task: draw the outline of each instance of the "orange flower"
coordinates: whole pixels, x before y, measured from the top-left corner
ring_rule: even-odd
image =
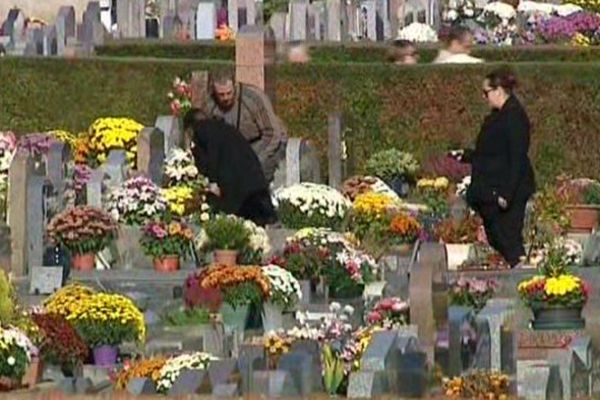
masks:
[[[204,288],[214,288],[221,289],[238,285],[247,282],[254,281],[260,289],[263,296],[268,296],[270,292],[270,284],[268,280],[263,274],[261,268],[257,266],[231,266],[213,265],[201,273],[201,278],[200,285]]]
[[[169,235],[173,236],[176,235],[181,232],[182,228],[180,224],[176,222],[172,222],[169,226],[168,231],[169,231]]]

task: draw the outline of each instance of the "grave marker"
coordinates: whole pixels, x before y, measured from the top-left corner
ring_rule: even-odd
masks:
[[[341,114],[336,113],[330,115],[328,119],[328,149],[329,171],[329,185],[334,188],[340,188],[343,182],[345,174],[344,149],[344,133],[343,120]]]
[[[56,193],[61,200],[63,198],[66,185],[65,181],[67,164],[69,162],[71,153],[69,145],[57,140],[52,140],[46,156],[46,165],[47,175]],[[59,204],[62,202],[59,199]]]
[[[167,156],[174,147],[181,147],[184,145],[183,140],[183,128],[181,125],[181,119],[173,116],[162,115],[157,117],[155,124],[156,128],[160,129],[164,135],[164,152]]]
[[[240,29],[236,37],[236,82],[242,83],[255,86],[265,93],[269,98],[272,104],[275,105],[275,40],[273,30],[269,27],[247,26]]]
[[[165,158],[165,153],[164,149],[165,145],[164,133],[160,129],[152,127],[153,128],[144,128],[139,134],[137,140],[137,166],[138,170],[156,184],[161,187],[163,181],[163,170]]]
[[[214,2],[207,2],[203,1],[198,4],[197,8],[196,17],[195,38],[198,40],[210,40],[214,39],[217,26],[217,22],[216,7]]]
[[[75,37],[76,33],[76,21],[75,10],[73,6],[62,6],[59,8],[57,22],[60,18],[64,23],[64,31],[65,37]]]
[[[63,267],[33,266],[31,271],[30,288],[29,293],[36,295],[47,295],[52,294],[62,287],[63,281]]]
[[[118,35],[122,38],[142,38],[146,36],[145,27],[145,3],[137,0],[117,0],[117,19]]]
[[[163,20],[162,29],[162,38],[169,39],[173,39],[179,37],[182,31],[183,27],[183,23],[177,13],[170,12],[164,16]]]
[[[101,208],[102,206],[102,202],[103,184],[105,176],[105,172],[102,168],[98,168],[100,169],[91,170],[90,177],[86,185],[86,203],[90,206]]]
[[[287,40],[287,32],[286,34],[287,26],[287,18],[288,14],[284,12],[276,12],[271,15],[269,22],[270,26],[273,30],[275,38],[278,42],[282,42]]]
[[[292,0],[289,6],[290,8],[290,17],[291,21],[290,32],[290,41],[303,41],[307,40],[308,24],[308,2],[304,0]]]
[[[230,28],[236,32],[237,32],[240,27],[239,22],[239,5],[238,0],[228,0],[227,4],[228,8],[228,19]]]
[[[109,188],[120,186],[127,178],[128,164],[125,150],[111,150],[109,154],[105,163],[100,167],[108,177],[107,184]]]
[[[328,41],[342,41],[342,12],[343,4],[342,0],[327,0],[326,5],[327,33],[326,37]]]
[[[156,387],[154,383],[151,379],[145,378],[134,378],[129,381],[127,388],[127,392],[135,396],[146,395],[153,395],[157,394]]]

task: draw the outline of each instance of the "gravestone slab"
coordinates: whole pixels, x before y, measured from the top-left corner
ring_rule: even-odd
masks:
[[[48,26],[44,28],[43,45],[43,55],[48,56],[57,55],[57,35],[55,26]]]
[[[177,396],[199,394],[201,391],[203,385],[205,385],[208,380],[207,372],[203,370],[192,370],[186,369],[180,373],[178,378],[168,392],[168,396]]]
[[[541,399],[555,400],[562,399],[563,395],[562,382],[560,376],[558,366],[549,364],[547,361],[541,360],[539,361],[518,361],[517,370],[517,390],[519,398],[534,399]]]
[[[273,30],[275,38],[278,42],[282,42],[287,40],[287,32],[286,34],[287,26],[287,21],[288,17],[286,12],[276,12],[271,15],[269,22],[270,26]]]
[[[448,376],[460,376],[462,372],[470,367],[472,356],[470,353],[471,339],[468,335],[468,332],[472,327],[473,318],[472,309],[465,307],[450,306],[448,310],[449,324],[449,346],[448,353],[449,357],[448,370]]]
[[[28,273],[33,266],[39,266],[43,264],[44,242],[44,237],[47,218],[47,199],[50,193],[51,184],[41,173],[43,172],[38,170],[32,175],[28,181],[26,204],[28,214],[27,221],[27,247],[28,245],[27,269]]]
[[[73,6],[62,6],[59,8],[57,20],[61,18],[64,22],[64,37],[75,37],[76,33],[76,21],[75,10]]]
[[[102,201],[103,187],[105,176],[104,170],[100,169],[94,169],[96,170],[91,170],[90,177],[86,185],[86,200],[88,205],[95,207],[102,208]]]
[[[304,0],[294,0],[290,2],[290,41],[303,41],[307,40],[308,24],[308,2]]]
[[[106,161],[101,167],[107,176],[107,186],[111,188],[120,186],[127,178],[128,164],[125,150],[111,150],[108,156]]]
[[[221,397],[228,398],[237,397],[240,395],[239,388],[237,383],[231,383],[229,384],[219,384],[213,388],[212,395],[216,397]]]
[[[424,352],[416,351],[407,351],[400,356],[397,362],[397,369],[393,369],[387,370],[389,388],[390,392],[402,398],[423,398],[427,392],[429,383],[429,374],[427,366],[427,356]]]
[[[300,395],[289,372],[277,370],[275,371],[255,371],[253,374],[253,378],[254,384],[253,393],[266,396],[269,398],[292,397],[296,397]]]
[[[361,370],[366,371],[383,371],[390,367],[392,362],[396,360],[399,357],[397,344],[398,334],[396,331],[393,330],[389,331],[374,332],[370,343],[366,349],[361,359]]]
[[[229,27],[235,32],[237,32],[240,27],[239,22],[239,1],[237,0],[230,0],[227,2],[228,12],[228,17]]]
[[[190,83],[191,95],[191,102],[193,107],[201,109],[205,107],[208,94],[209,87],[209,76],[208,71],[193,71]],[[189,138],[185,138],[184,141],[189,141]],[[180,126],[181,132],[184,128]],[[188,147],[186,143],[186,148]]]
[[[307,396],[316,391],[319,386],[314,380],[315,378],[320,379],[320,374],[315,377],[315,359],[308,353],[300,353],[299,352],[284,354],[279,360],[278,369],[282,371],[287,371],[290,375],[297,391],[302,396]]]
[[[181,125],[181,119],[173,116],[162,115],[157,117],[155,124],[156,128],[160,129],[164,135],[164,152],[167,156],[174,147],[183,147],[183,128]]]
[[[385,371],[357,371],[350,374],[347,393],[347,397],[351,399],[371,399],[382,395],[388,391],[387,379],[387,375]]]
[[[377,4],[375,0],[367,0],[362,3],[361,7],[361,11],[364,23],[363,28],[363,37],[373,41],[377,41]]]
[[[145,3],[135,0],[117,0],[117,22],[118,36],[122,38],[143,38],[146,36],[145,27]]]
[[[329,182],[329,186],[336,188],[340,188],[344,180],[345,176],[344,147],[344,133],[343,118],[340,113],[333,113],[328,118],[328,148]]]
[[[214,2],[200,2],[197,7],[196,18],[196,40],[211,40],[215,38],[215,33],[217,26],[216,6]]]
[[[242,347],[238,361],[238,368],[240,372],[242,384],[241,389],[243,396],[254,392],[254,372],[261,370],[266,368],[266,362],[264,353],[264,349],[259,349],[254,346],[250,348],[246,347]]]
[[[173,12],[171,12],[163,17],[162,32],[162,38],[169,39],[173,39],[179,37],[179,36],[183,29],[183,23],[178,15]]]
[[[210,363],[208,370],[211,386],[215,389],[218,385],[231,383],[232,379],[235,379],[239,372],[237,362],[235,359],[219,359]]]
[[[62,287],[63,281],[63,267],[50,267],[46,266],[38,267],[34,266],[31,271],[30,286],[29,294],[44,295],[52,294]]]
[[[145,378],[135,378],[130,380],[127,386],[127,392],[135,396],[146,395],[153,395],[157,394],[156,387],[154,383],[151,379]]]
[[[29,260],[28,235],[27,231],[28,221],[28,211],[26,206],[27,202],[29,182],[34,173],[35,168],[33,159],[24,151],[18,151],[15,155],[9,168],[8,210],[8,224],[11,228],[11,271],[14,275],[21,276],[26,275]]]
[[[165,143],[164,132],[157,128],[144,128],[139,134],[137,140],[137,170],[160,187],[163,183],[163,171],[165,159],[165,151],[164,147]]]

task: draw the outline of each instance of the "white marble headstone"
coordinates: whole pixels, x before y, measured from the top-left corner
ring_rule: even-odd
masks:
[[[216,28],[216,8],[214,2],[200,2],[197,7],[196,20],[196,40],[209,40],[214,39],[215,35]]]

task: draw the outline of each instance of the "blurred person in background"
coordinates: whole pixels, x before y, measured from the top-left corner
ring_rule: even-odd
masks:
[[[435,64],[446,64],[450,63],[465,64],[480,63],[485,62],[481,59],[470,56],[474,41],[474,37],[469,28],[462,26],[455,26],[457,27],[452,27],[442,40],[445,47],[439,51],[437,58],[432,62]]]
[[[419,59],[419,55],[416,46],[413,42],[406,40],[402,39],[398,39],[393,42],[391,47],[388,52],[388,60],[393,63],[399,65],[410,65],[417,64]]]

